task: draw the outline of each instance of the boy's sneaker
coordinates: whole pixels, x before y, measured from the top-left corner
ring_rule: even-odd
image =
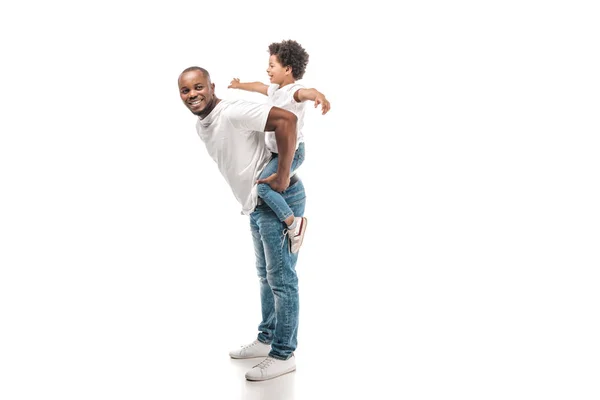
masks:
[[[247,345],[243,346],[239,349],[231,351],[229,354],[231,358],[238,359],[244,359],[260,357],[267,357],[272,347],[268,344],[265,344],[257,340]]]
[[[293,253],[297,253],[299,249],[302,244],[307,224],[307,217],[295,217],[296,227],[292,230],[288,230],[287,233],[289,239],[290,245],[290,251]]]
[[[295,357],[293,354],[288,360],[281,360],[270,357],[265,358],[262,362],[255,366],[245,374],[246,379],[252,381],[261,381],[271,379],[293,371],[296,369]]]

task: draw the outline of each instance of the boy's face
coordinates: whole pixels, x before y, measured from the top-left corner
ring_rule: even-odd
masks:
[[[276,55],[271,55],[269,58],[269,65],[267,69],[267,72],[270,78],[270,83],[277,84],[281,85],[286,77],[286,76],[291,75],[291,67],[286,67],[282,66],[278,59]]]
[[[215,85],[199,70],[193,70],[185,73],[180,76],[178,81],[181,99],[188,109],[195,115],[202,116],[212,110],[215,99],[214,94],[214,89]]]

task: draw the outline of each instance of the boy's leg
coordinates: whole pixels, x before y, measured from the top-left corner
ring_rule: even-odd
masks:
[[[290,251],[293,253],[297,253],[302,244],[307,223],[307,218],[295,216],[291,223],[287,223],[288,229],[287,233],[290,245]],[[305,157],[305,150],[304,143],[300,143],[295,153],[291,169],[293,173],[303,162]]]
[[[285,222],[294,216],[291,209],[285,201],[281,194],[275,191],[267,184],[262,183],[257,185],[257,192],[259,197],[263,199],[266,204],[271,208],[281,222]],[[269,162],[260,175],[259,179],[264,179],[277,172],[278,162],[278,158],[275,154]]]
[[[274,212],[281,222],[285,223],[288,229],[287,234],[291,253],[297,253],[302,244],[307,224],[307,219],[303,217],[297,217],[285,201],[281,194],[272,190],[268,184],[259,184],[257,188],[258,194]],[[305,156],[305,150],[304,143],[300,143],[294,155],[291,167],[291,173],[295,172],[298,167],[303,163]],[[278,156],[274,155],[260,175],[260,179],[264,179],[277,171],[278,163]]]

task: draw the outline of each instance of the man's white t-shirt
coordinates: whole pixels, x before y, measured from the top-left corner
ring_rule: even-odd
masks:
[[[303,86],[297,83],[292,83],[284,86],[280,88],[278,84],[270,84],[267,90],[267,93],[269,104],[279,107],[294,113],[297,117],[297,130],[296,149],[300,143],[304,141],[304,137],[302,133],[303,120],[305,109],[305,102],[298,102],[294,99],[294,95],[297,90],[305,88]],[[274,153],[278,153],[276,141],[274,132],[266,132],[265,140],[268,150]]]
[[[242,213],[248,215],[254,211],[257,202],[256,181],[272,155],[266,148],[264,132],[271,105],[254,103],[243,100],[221,100],[205,119],[198,119],[196,126],[199,137],[203,141],[210,156],[217,164],[219,170],[231,188],[235,197],[242,206]]]

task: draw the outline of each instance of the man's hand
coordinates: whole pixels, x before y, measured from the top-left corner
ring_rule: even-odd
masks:
[[[232,88],[237,89],[239,87],[240,79],[238,78],[233,78],[228,87],[228,88]]]
[[[275,173],[264,179],[261,179],[257,181],[258,184],[263,183],[267,184],[275,191],[280,193],[287,189],[289,185],[290,181],[290,177],[284,178],[280,178],[277,173]]]

